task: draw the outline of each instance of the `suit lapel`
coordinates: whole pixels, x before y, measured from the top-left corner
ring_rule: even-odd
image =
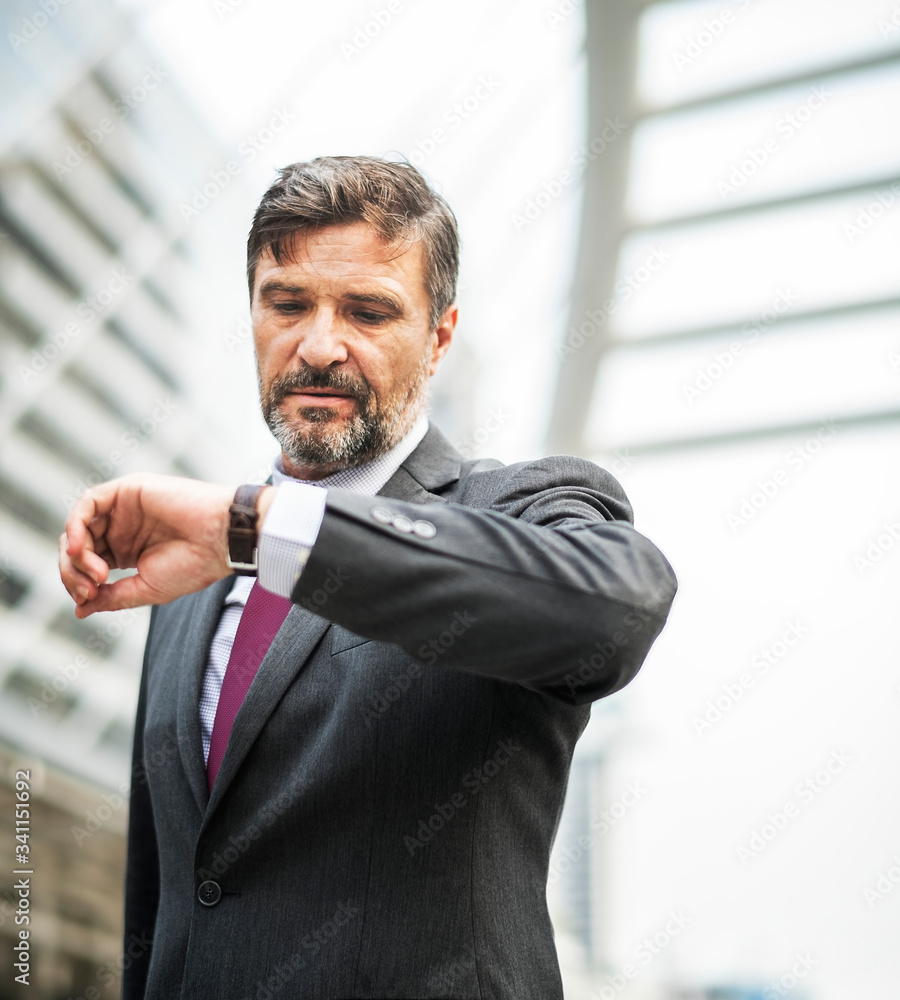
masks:
[[[435,427],[430,425],[424,438],[379,492],[380,495],[412,503],[447,502],[435,491],[459,480],[461,468],[461,456]]]
[[[202,665],[192,664],[199,674],[191,681],[192,699],[188,706],[186,692],[182,702],[185,707],[185,723],[193,722],[196,739],[192,733],[191,754],[199,760],[199,767],[189,772],[201,810],[206,810],[205,825],[259,734],[289,686],[306,663],[331,623],[297,604],[292,608],[268,651],[236,717],[229,742],[211,796],[208,797],[205,769],[203,763],[197,708],[205,658],[223,600],[228,591],[226,586],[217,601],[214,613],[204,608],[203,614],[213,614],[212,631],[204,626],[205,645],[199,655]],[[459,480],[461,457],[436,428],[430,427],[422,441],[380,491],[379,495],[414,503],[447,502],[433,491]]]

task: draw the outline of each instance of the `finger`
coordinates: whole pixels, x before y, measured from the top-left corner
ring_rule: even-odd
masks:
[[[75,569],[87,576],[96,584],[104,583],[108,579],[109,565],[96,551],[99,539],[101,549],[106,547],[105,534],[108,524],[108,512],[112,504],[112,498],[104,496],[95,496],[93,491],[87,491],[77,501],[66,522],[67,552]]]
[[[110,525],[110,518],[106,516],[96,516],[89,522],[84,549],[81,558],[85,565],[85,569],[94,574],[99,574],[98,583],[106,583],[109,569],[119,568],[115,555],[110,545],[107,533]]]
[[[80,495],[69,514],[65,526],[65,534],[68,540],[68,550],[70,555],[74,555],[82,550],[86,542],[87,530],[87,525],[97,513],[96,504],[92,493],[89,489]]]
[[[90,550],[84,550],[80,557],[70,557],[74,568],[90,579],[96,585],[105,583],[108,578],[110,566],[101,556]]]
[[[77,618],[85,618],[97,612],[117,610],[142,606],[157,602],[160,598],[148,588],[139,574],[121,579],[112,584],[104,584],[96,588],[97,594],[76,607],[75,612]]]
[[[67,552],[67,543],[65,533],[59,537],[59,559],[60,577],[67,591],[76,603],[80,603],[89,598],[95,596],[97,587],[93,580],[75,568]]]

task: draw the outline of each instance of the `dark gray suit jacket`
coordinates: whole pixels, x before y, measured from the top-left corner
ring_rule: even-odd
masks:
[[[159,1000],[382,998],[464,998],[468,1000],[560,1000],[562,992],[546,898],[549,853],[562,806],[573,748],[589,717],[589,702],[621,688],[634,676],[664,622],[676,585],[670,566],[655,547],[631,527],[631,508],[615,479],[586,460],[563,456],[505,467],[494,461],[465,462],[433,427],[376,498],[331,489],[320,534],[293,596],[295,605],[268,652],[239,713],[211,798],[207,793],[197,706],[209,646],[231,578],[154,610],[146,651],[137,721],[126,899],[126,997]]]

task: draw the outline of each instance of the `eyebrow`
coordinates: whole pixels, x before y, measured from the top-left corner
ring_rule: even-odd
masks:
[[[260,298],[268,298],[279,293],[297,294],[298,295],[303,294],[307,291],[306,287],[276,280],[263,281],[258,293]]]
[[[393,296],[383,293],[350,293],[344,297],[348,300],[363,303],[380,305],[395,313],[399,314],[403,312],[403,307],[401,302]]]
[[[396,314],[402,314],[404,310],[401,302],[395,297],[387,293],[365,292],[352,292],[342,296],[347,300],[354,302],[379,305]],[[309,289],[305,286],[277,280],[263,281],[258,293],[260,299],[268,300],[280,293],[301,296],[309,293]]]

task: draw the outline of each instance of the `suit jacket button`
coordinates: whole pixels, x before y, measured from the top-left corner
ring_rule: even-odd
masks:
[[[413,526],[413,530],[416,536],[426,539],[431,539],[437,534],[436,527],[432,523],[426,520],[417,520]]]
[[[214,881],[208,880],[200,884],[198,891],[198,898],[201,904],[210,907],[217,905],[222,897],[222,891],[220,885]]]
[[[391,524],[393,520],[393,513],[387,508],[378,506],[371,509],[371,516],[380,523],[385,524]]]
[[[407,517],[403,515],[398,515],[393,517],[393,521],[392,522],[394,529],[402,533],[411,533],[413,530],[413,522]]]

